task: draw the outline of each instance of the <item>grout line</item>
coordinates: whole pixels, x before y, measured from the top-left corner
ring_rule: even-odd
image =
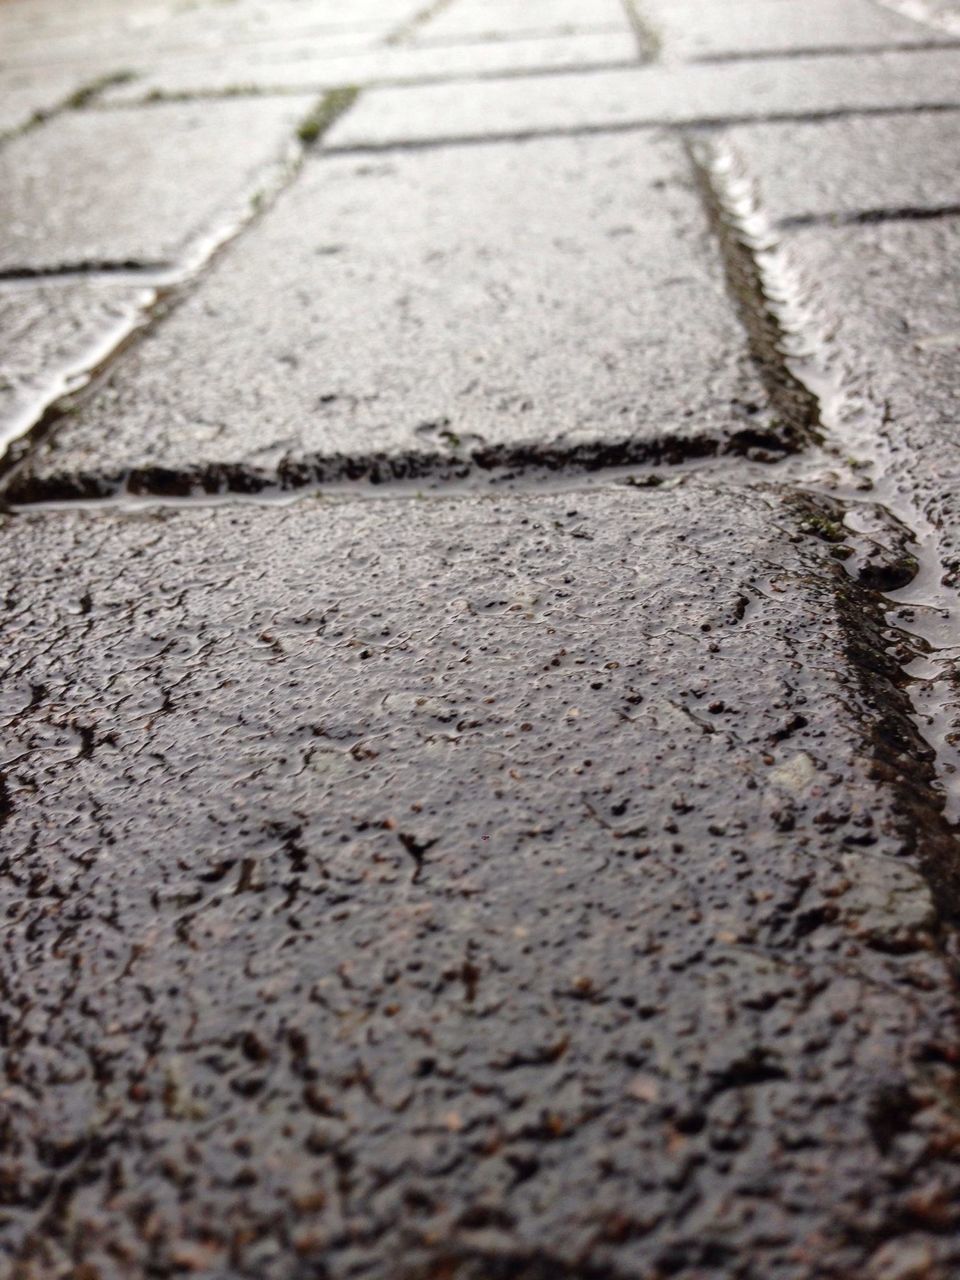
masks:
[[[421,74],[415,78],[391,76],[376,76],[358,82],[362,91],[377,89],[416,89],[444,85],[463,85],[494,80],[534,79],[570,75],[593,75],[611,71],[637,69],[637,60],[620,58],[572,65],[509,68],[458,73]],[[87,110],[102,112],[147,108],[164,104],[300,96],[324,91],[322,86],[313,83],[301,85],[239,85],[220,90],[199,88],[180,91],[149,90],[140,98],[119,99],[93,103]]]
[[[772,405],[795,448],[822,439],[829,381],[825,349],[787,272],[777,248],[758,221],[755,191],[726,144],[692,139],[686,143],[695,181],[719,246],[729,295],[746,333],[750,354]]]
[[[960,216],[960,203],[935,206],[908,206],[876,208],[862,210],[830,212],[821,214],[810,213],[786,216],[776,222],[776,229],[783,230],[861,226],[868,226],[892,222],[922,221],[948,219]]]
[[[902,444],[885,435],[886,409],[878,403],[863,372],[853,369],[780,244],[738,155],[723,141],[706,148],[701,141],[695,161],[699,182],[720,233],[732,286],[737,291],[741,272],[754,292],[755,308],[767,312],[769,335],[761,331],[761,355],[769,336],[776,340],[784,363],[817,401],[813,448],[793,458],[791,483],[798,502],[821,508],[824,522],[835,524],[851,549],[847,572],[874,596],[887,627],[887,650],[901,674],[897,690],[917,734],[916,759],[922,766],[925,750],[934,762],[931,784],[942,808],[914,832],[921,861],[946,916],[960,921],[960,747],[953,729],[957,710],[956,636],[960,633],[960,602],[956,590],[944,587],[940,532],[909,491],[909,458],[904,462]],[[887,565],[878,572],[870,560],[878,551]],[[857,543],[866,553],[862,568],[857,565]],[[742,255],[752,256],[752,269],[743,268]],[[756,318],[746,317],[756,333]],[[871,674],[861,671],[866,686]]]
[[[634,34],[637,46],[638,59],[641,64],[650,64],[659,60],[662,50],[662,38],[658,28],[641,12],[641,0],[622,0],[628,22]]]
[[[864,47],[852,47],[844,45],[827,45],[786,49],[775,49],[740,52],[734,51],[703,55],[688,59],[688,65],[722,65],[760,60],[788,60],[804,58],[859,57],[870,57],[884,54],[942,52],[960,48],[960,39],[948,39],[910,42],[892,42]]]
[[[0,268],[0,286],[8,284],[71,280],[98,276],[121,277],[133,284],[161,284],[177,275],[177,267],[170,261],[147,262],[135,260],[85,260],[73,263],[66,263],[48,266],[16,266]]]
[[[734,114],[666,120],[654,117],[604,123],[567,126],[536,126],[525,129],[507,130],[484,134],[467,134],[388,141],[350,142],[323,146],[323,155],[372,154],[432,150],[456,147],[489,145],[530,141],[542,138],[576,138],[638,132],[655,129],[671,132],[694,130],[708,131],[746,125],[823,123],[836,120],[926,114],[960,113],[960,101],[901,106],[852,107],[803,112],[774,112],[759,114]]]
[[[0,131],[0,146],[17,138],[68,112],[87,108],[107,89],[131,82],[136,78],[135,74],[127,69],[103,75],[92,81],[82,85],[51,107],[38,109],[23,123],[5,131]]]
[[[420,28],[427,25],[451,6],[454,0],[432,0],[389,34],[383,43],[388,46],[404,45],[410,43]]]
[[[707,448],[701,454],[693,450],[675,461],[653,460],[636,464],[613,462],[592,469],[573,466],[492,469],[480,475],[475,472],[445,475],[441,481],[425,487],[422,477],[391,477],[375,480],[366,477],[311,483],[293,489],[274,484],[255,491],[235,491],[171,493],[136,491],[127,485],[117,491],[101,495],[53,497],[24,501],[0,501],[0,511],[9,517],[86,512],[105,514],[221,508],[283,508],[319,499],[329,502],[369,502],[381,500],[438,501],[498,497],[503,494],[520,492],[539,495],[583,491],[599,487],[624,486],[640,490],[675,486],[692,474],[716,473],[742,481],[770,483],[770,477],[784,462],[784,454],[761,461]]]
[[[674,466],[723,453],[744,455],[765,448],[767,457],[782,456],[787,450],[778,437],[748,427],[726,440],[716,435],[598,440],[568,446],[561,441],[483,446],[459,453],[453,444],[448,452],[416,452],[310,456],[284,459],[275,469],[261,469],[246,464],[212,463],[191,468],[145,465],[108,474],[102,472],[15,478],[3,494],[10,505],[24,505],[39,502],[108,499],[118,496],[187,499],[198,496],[230,495],[244,497],[311,490],[330,491],[362,485],[367,494],[385,486],[409,483],[419,488],[456,485],[480,487],[510,483],[526,476],[585,475],[617,468]]]

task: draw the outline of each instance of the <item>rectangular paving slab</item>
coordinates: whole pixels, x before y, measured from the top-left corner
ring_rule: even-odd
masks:
[[[296,37],[313,40],[318,46],[338,43],[343,47],[358,47],[384,37],[417,10],[416,0],[385,0],[348,7],[311,3],[300,0],[229,0],[229,4],[214,1],[202,4],[138,4],[102,7],[91,13],[88,3],[72,21],[62,2],[47,13],[32,12],[27,21],[18,23],[11,17],[15,7],[5,3],[0,10],[0,42],[4,62],[13,65],[39,65],[70,61],[81,64],[91,54],[116,56],[135,66],[140,60],[162,52],[221,51],[250,47],[264,47]]]
[[[911,506],[927,519],[917,529],[926,544],[937,544],[947,575],[949,603],[955,608],[955,589],[960,580],[960,438],[957,431],[960,396],[960,218],[828,230],[814,229],[793,233],[785,244],[806,278],[816,280],[819,305],[832,319],[836,348],[856,382],[865,382],[880,429],[880,448],[874,460],[878,496],[911,523]],[[956,661],[956,621],[948,617],[937,643],[944,648],[944,660]],[[939,605],[937,573],[928,584],[931,607]]]
[[[278,57],[275,48],[255,58],[233,50],[228,57],[163,59],[132,81],[104,93],[104,102],[132,102],[157,94],[221,92],[244,86],[267,89],[318,89],[349,85],[361,86],[378,82],[465,78],[515,72],[552,71],[621,64],[636,59],[634,36],[627,31],[539,37],[499,42],[480,42],[449,46],[395,45],[344,55],[317,57],[298,46],[289,56]]]
[[[314,104],[312,96],[270,99],[157,105],[153,109],[70,112],[8,143],[0,152],[0,270],[39,269],[95,263],[161,262],[176,259],[192,236],[209,228],[218,216],[230,215],[239,197],[253,195],[265,169],[289,153],[298,124]]]
[[[1,974],[10,999],[4,1059],[4,1259],[38,1273],[186,1272],[266,1280],[320,1272],[332,1280],[670,1274],[691,1280],[743,1257],[766,1280],[818,1273],[882,1280],[919,1249],[933,1277],[960,1265],[956,990],[938,943],[939,911],[916,866],[912,822],[934,830],[872,611],[823,540],[807,534],[774,491],[677,487],[473,501],[330,503],[118,517],[75,512],[6,522],[0,544],[10,580],[1,638],[5,735]],[[872,665],[869,688],[849,665],[851,648]]]
[[[842,49],[854,51],[929,43],[950,38],[905,16],[883,9],[873,0],[791,0],[739,0],[735,3],[697,2],[690,0],[644,0],[640,8],[651,27],[659,33],[663,56],[689,59],[757,56],[763,53]]]
[[[71,376],[95,365],[132,328],[151,292],[146,290],[99,281],[78,281],[33,283],[0,289],[0,446],[4,445],[36,420],[47,404],[70,388]]]
[[[960,204],[960,112],[955,116],[910,114],[831,121],[793,122],[744,126],[727,131],[723,136],[759,184],[762,202],[768,217],[773,221],[842,220],[859,215],[932,211]]]
[[[762,444],[780,450],[795,442],[769,416],[691,178],[690,164],[678,142],[649,136],[559,139],[370,159],[346,156],[312,162],[267,217],[233,248],[189,297],[118,365],[109,380],[40,448],[17,483],[20,494],[111,492],[127,478],[137,487],[175,489],[292,485],[347,476],[447,476],[530,462],[544,466],[670,459]]]
[[[612,70],[587,76],[561,75],[547,78],[488,81],[467,85],[377,89],[365,94],[355,110],[342,118],[328,136],[329,147],[382,147],[449,139],[639,125],[847,111],[879,110],[947,103],[960,105],[960,78],[954,53],[936,50],[887,53],[870,57],[801,58],[744,63]]]
[[[521,5],[512,0],[452,0],[452,3],[436,3],[434,14],[415,31],[415,39],[423,41],[454,41],[462,39],[496,39],[511,38],[534,31],[571,31],[603,26],[612,28],[628,26],[625,7],[620,0],[590,0],[589,4],[580,0],[525,0]],[[426,12],[432,7],[426,2],[422,7]]]

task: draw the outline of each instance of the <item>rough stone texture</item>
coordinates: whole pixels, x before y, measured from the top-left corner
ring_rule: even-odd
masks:
[[[40,284],[0,290],[0,442],[4,443],[30,423],[55,395],[65,390],[70,375],[84,369],[129,329],[145,296],[144,291],[97,282],[76,282]]]
[[[635,61],[635,40],[627,31],[569,35],[445,46],[393,46],[337,57],[292,56],[280,59],[272,46],[256,58],[233,51],[229,57],[163,60],[135,80],[105,93],[103,101],[126,102],[141,100],[150,93],[172,93],[222,91],[237,87],[317,89],[389,81],[414,81],[599,66]]]
[[[926,43],[947,37],[901,15],[881,8],[872,0],[805,0],[786,3],[782,0],[739,0],[735,3],[710,4],[688,0],[643,0],[642,9],[651,26],[660,33],[664,56],[682,58],[747,57],[766,52],[787,52],[806,49],[867,49]]]
[[[41,64],[60,61],[84,62],[94,48],[100,57],[106,52],[135,62],[146,53],[182,51],[200,48],[226,51],[245,46],[288,42],[292,37],[309,38],[316,44],[359,47],[387,34],[417,10],[416,0],[377,0],[348,6],[302,0],[232,0],[227,5],[214,0],[197,5],[136,3],[77,7],[73,15],[66,14],[62,3],[45,7],[30,0],[29,9],[6,1],[0,9],[0,58],[4,64]]]
[[[760,184],[764,208],[772,220],[843,215],[885,210],[934,209],[960,204],[960,129],[937,115],[913,115],[747,126],[729,131],[725,136]]]
[[[621,0],[591,0],[586,4],[581,0],[525,0],[521,5],[512,0],[456,0],[451,4],[438,6],[438,12],[414,32],[418,41],[429,41],[515,37],[533,31],[579,30],[598,27],[627,28],[626,10]]]
[[[318,161],[184,303],[125,359],[105,386],[35,456],[26,482],[33,492],[108,492],[134,468],[149,487],[188,483],[248,487],[257,476],[293,483],[330,472],[360,472],[370,459],[398,459],[399,474],[417,474],[402,461],[409,453],[443,458],[453,465],[477,452],[526,448],[544,456],[627,442],[630,460],[708,452],[731,444],[778,443],[755,374],[745,366],[747,343],[726,297],[723,275],[690,181],[690,166],[678,142],[647,136],[563,139],[406,155],[375,161],[353,156]]]
[[[158,60],[222,59],[227,64],[259,66],[260,62],[299,56],[321,59],[374,48],[384,31],[308,31],[298,35],[292,32],[280,33],[272,37],[250,33],[245,39],[236,33],[221,37],[202,26],[196,32],[186,31],[167,32],[163,29],[120,31],[112,28],[104,34],[97,53],[97,66],[105,64],[140,76],[148,72]],[[28,66],[46,75],[48,70],[82,66],[90,46],[89,33],[78,32],[40,43],[32,42],[20,46],[7,60],[14,70]]]
[[[886,443],[885,463],[892,481],[917,500],[940,531],[946,563],[955,583],[960,581],[960,441],[957,410],[960,388],[960,219],[859,228],[801,231],[786,242],[806,279],[816,281],[819,308],[833,319],[836,346],[843,351],[855,377],[867,384]]]
[[[774,494],[688,485],[472,502],[305,503],[290,509],[196,511],[121,519],[76,514],[18,519],[4,527],[0,553],[11,570],[2,634],[7,755],[3,781],[4,1071],[2,1249],[16,1279],[97,1275],[102,1280],[169,1277],[580,1280],[587,1276],[807,1280],[812,1276],[948,1280],[960,1262],[960,1129],[949,1093],[957,1048],[956,995],[933,936],[937,915],[908,850],[911,822],[896,795],[906,726],[871,633],[870,607],[816,537],[787,538],[796,521]],[[871,675],[861,683],[847,662],[852,647]]]
[[[854,57],[777,59],[752,63],[625,69],[583,76],[573,74],[528,80],[514,79],[465,85],[375,89],[364,95],[357,107],[339,121],[328,136],[329,147],[381,146],[437,139],[618,126],[650,122],[679,122],[845,110],[883,109],[960,102],[960,85],[956,57],[950,51],[909,51],[884,54],[866,59]]]
[[[229,213],[241,195],[252,194],[265,167],[281,158],[315,99],[305,96],[253,102],[232,101],[158,105],[151,109],[69,113],[8,143],[0,152],[0,268],[39,268],[95,262],[157,262],[176,257],[191,236],[206,228],[217,214]]]

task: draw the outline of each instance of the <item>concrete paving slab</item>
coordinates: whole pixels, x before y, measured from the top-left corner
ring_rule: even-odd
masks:
[[[435,15],[416,29],[415,40],[424,41],[512,37],[533,31],[581,30],[603,26],[628,28],[626,9],[620,0],[592,0],[586,4],[581,0],[525,0],[521,6],[509,0],[455,0],[451,3],[437,5]]]
[[[941,30],[953,36],[960,36],[960,3],[956,0],[877,0],[888,9],[911,18],[934,29]]]
[[[103,102],[137,102],[153,94],[221,92],[240,86],[268,89],[318,90],[345,85],[363,86],[369,83],[491,76],[499,73],[549,71],[618,65],[636,60],[635,38],[628,32],[611,32],[444,46],[393,46],[340,56],[303,56],[303,48],[295,48],[289,57],[277,58],[274,45],[254,59],[234,53],[228,58],[181,58],[159,61],[155,67],[141,73],[135,81],[116,87],[103,95]]]
[[[8,143],[0,152],[0,269],[42,268],[97,262],[156,262],[176,258],[190,238],[254,187],[264,168],[278,160],[294,139],[296,127],[314,103],[313,97],[290,96],[267,100],[157,105],[148,111],[128,109],[69,113]]]
[[[643,0],[642,10],[647,21],[659,33],[664,57],[687,59],[735,57],[752,57],[759,53],[827,49],[863,50],[920,44],[950,39],[946,32],[934,31],[900,14],[881,8],[872,0],[805,0],[801,3],[787,3],[783,0],[740,0],[736,3],[683,0]]]
[[[893,507],[908,499],[919,504],[940,540],[940,555],[953,582],[960,582],[960,440],[957,405],[960,400],[960,219],[826,230],[807,230],[792,234],[786,244],[806,279],[815,280],[820,307],[834,319],[836,343],[856,375],[866,379],[883,424],[886,446],[881,454],[878,481],[890,488],[885,500]]]
[[[758,182],[764,207],[771,220],[843,217],[874,211],[933,210],[960,203],[960,112],[952,123],[937,113],[824,121],[751,125],[727,131],[725,137]]]
[[[91,281],[78,280],[66,283],[56,281],[0,289],[0,446],[21,432],[53,397],[67,390],[71,376],[97,363],[97,356],[105,354],[130,327],[144,301],[146,290]]]
[[[30,11],[17,17],[17,6],[5,3],[0,11],[0,64],[40,63],[81,59],[94,48],[128,57],[159,50],[221,49],[308,37],[320,43],[339,41],[347,47],[383,36],[418,10],[416,0],[385,0],[381,3],[353,4],[347,9],[339,5],[307,3],[302,0],[230,0],[229,4],[213,2],[196,5],[139,3],[92,7],[86,4],[72,15],[62,2],[45,7],[31,5]]]
[[[387,88],[373,90],[328,134],[329,147],[379,147],[435,140],[690,121],[910,107],[946,103],[960,104],[960,63],[952,51],[904,51],[863,58],[802,58],[739,64],[709,64],[683,68],[647,67],[581,76],[573,74],[530,80],[517,79],[417,89]]]
[[[98,45],[98,59],[142,77],[159,61],[223,60],[228,63],[259,65],[260,61],[303,56],[319,59],[363,51],[375,47],[383,37],[384,30],[337,31],[321,30],[297,35],[279,31],[273,37],[214,30],[202,25],[197,32],[161,29],[144,32],[106,32]],[[81,67],[90,54],[90,33],[80,32],[38,44],[25,44],[12,51],[6,60],[11,70],[33,69],[37,74],[46,75],[48,68]]]
[[[944,1280],[960,1262],[955,987],[937,942],[938,912],[910,848],[923,789],[903,751],[909,738],[871,610],[820,539],[801,535],[778,494],[688,483],[677,488],[464,502],[320,503],[120,518],[76,512],[7,522],[0,552],[11,572],[2,632],[5,735],[2,977],[12,996],[5,1054],[4,1257],[41,1273],[196,1274],[278,1280],[297,1274],[396,1280],[719,1274],[782,1280],[820,1273],[884,1280],[921,1255],[928,1276]],[[853,646],[873,664],[869,690],[848,664]]]
[[[625,443],[631,460],[686,456],[750,441],[785,447],[754,372],[746,366],[746,340],[727,299],[723,277],[680,144],[649,136],[553,140],[394,156],[387,162],[347,156],[313,162],[262,223],[221,261],[197,290],[124,361],[101,390],[31,459],[29,489],[109,493],[133,470],[139,483],[185,487],[300,483],[347,474],[421,474],[420,466],[469,467],[471,458],[510,459],[515,451],[536,453],[542,463]]]

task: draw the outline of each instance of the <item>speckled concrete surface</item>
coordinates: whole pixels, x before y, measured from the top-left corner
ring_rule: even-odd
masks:
[[[0,274],[0,410],[23,431],[0,462],[0,912],[0,1274],[20,1280],[951,1280],[960,1270],[960,713],[957,700],[956,365],[955,0],[705,0],[704,4],[335,0],[0,0],[0,84],[16,85],[15,138],[0,139],[6,255]],[[263,87],[331,89],[314,107]]]
[[[924,786],[910,762],[910,734],[863,599],[817,535],[787,536],[799,519],[775,492],[719,491],[691,481],[677,488],[479,501],[303,502],[294,508],[115,518],[78,514],[19,519],[3,530],[3,555],[19,569],[5,609],[4,984],[6,991],[5,1247],[46,1274],[181,1274],[248,1276],[736,1276],[772,1280],[818,1273],[882,1278],[914,1229],[938,1276],[960,1261],[954,1234],[960,1130],[952,1113],[955,996],[940,947],[938,915],[911,851]],[[851,644],[873,656],[869,684],[848,666]]]

